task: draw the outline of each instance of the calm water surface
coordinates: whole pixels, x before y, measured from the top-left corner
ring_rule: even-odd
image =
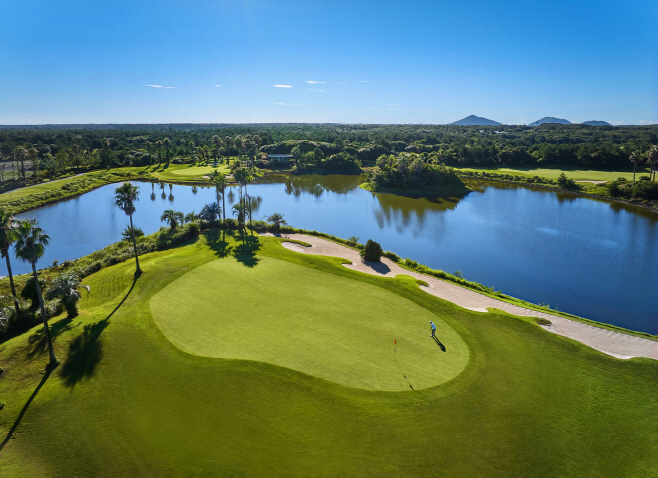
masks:
[[[283,213],[291,226],[326,232],[340,237],[359,236],[362,243],[371,238],[381,243],[383,248],[433,267],[452,272],[459,270],[468,279],[492,286],[506,293],[536,303],[542,302],[574,314],[636,330],[658,333],[658,215],[635,207],[566,194],[496,183],[469,183],[476,190],[462,198],[411,198],[386,194],[375,194],[358,188],[359,176],[295,176],[276,175],[248,186],[249,194],[259,199],[253,219],[260,219],[274,212]],[[79,257],[117,241],[128,222],[127,216],[113,205],[114,185],[108,185],[83,196],[23,214],[21,218],[36,218],[53,240],[38,267],[46,267],[56,259],[60,261]],[[204,204],[215,200],[215,189],[139,183],[141,194],[133,221],[148,234],[163,226],[159,219],[164,209],[172,208],[183,212],[200,211]],[[227,205],[237,202],[237,190],[228,190]],[[14,260],[15,273],[28,272],[29,267]]]

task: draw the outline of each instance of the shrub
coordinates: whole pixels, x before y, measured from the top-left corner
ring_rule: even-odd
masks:
[[[37,295],[37,291],[34,279],[34,277],[30,277],[26,282],[25,285],[19,295],[26,300],[31,301],[31,308],[36,309],[39,305],[39,300]],[[40,278],[39,282],[42,292],[45,285],[45,281]]]
[[[190,235],[190,236],[195,237],[199,236],[200,232],[200,227],[198,224],[194,223],[190,223],[188,227],[188,231]]]
[[[386,257],[396,263],[400,261],[401,259],[398,255],[390,251],[386,251],[382,254],[385,258]]]
[[[125,240],[131,240],[131,229],[129,225],[128,225],[121,234],[124,241]],[[136,226],[133,227],[135,238],[143,237],[145,235],[144,231],[140,228]]]
[[[364,261],[371,262],[380,262],[383,251],[379,243],[369,239],[365,245],[364,249],[360,253],[361,257]]]

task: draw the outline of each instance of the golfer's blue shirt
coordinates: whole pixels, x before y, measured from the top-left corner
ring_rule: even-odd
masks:
[[[431,328],[435,330],[436,328],[435,324],[433,323],[431,323]]]

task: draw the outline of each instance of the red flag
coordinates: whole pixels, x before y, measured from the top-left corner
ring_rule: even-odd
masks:
[[[396,339],[394,339],[394,344],[396,344]]]

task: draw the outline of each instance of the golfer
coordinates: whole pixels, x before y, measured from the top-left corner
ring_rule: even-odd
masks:
[[[431,337],[435,337],[436,325],[431,321],[429,321],[429,322],[431,326]]]

